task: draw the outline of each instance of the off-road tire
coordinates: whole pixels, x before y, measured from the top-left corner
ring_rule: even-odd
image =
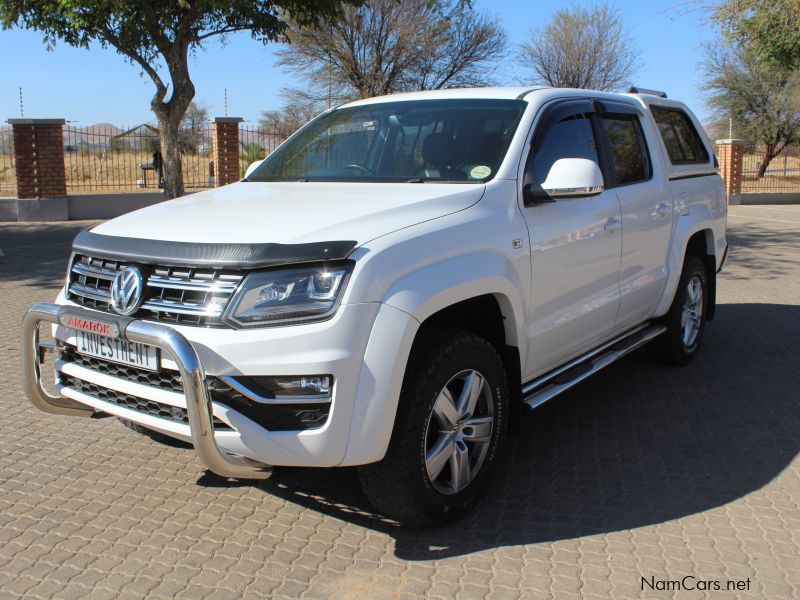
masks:
[[[508,384],[502,360],[494,347],[483,338],[463,330],[431,327],[421,330],[413,346],[401,392],[393,431],[387,452],[382,461],[361,467],[359,473],[363,490],[374,507],[384,514],[405,524],[426,527],[443,525],[457,519],[475,505],[487,484],[506,435],[508,416]],[[453,493],[442,493],[432,482],[426,467],[426,443],[434,402],[447,383],[457,374],[470,369],[478,371],[485,379],[491,393],[484,396],[487,406],[491,395],[494,421],[484,457],[474,477],[463,490]]]
[[[705,264],[701,259],[695,256],[688,256],[685,261],[673,302],[668,312],[661,320],[662,324],[666,326],[667,330],[650,344],[651,355],[661,362],[676,365],[685,365],[691,362],[697,352],[701,342],[706,322],[708,295],[708,284]],[[699,328],[693,340],[688,345],[684,339],[683,326],[684,306],[687,300],[689,283],[696,277],[701,282],[702,298]]]

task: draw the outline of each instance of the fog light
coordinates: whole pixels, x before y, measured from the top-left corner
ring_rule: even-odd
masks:
[[[302,376],[237,376],[235,379],[257,394],[266,398],[295,397],[329,397],[331,394],[333,379],[331,375],[306,375]]]
[[[317,395],[321,394],[328,395],[330,392],[330,384],[331,378],[328,376],[306,376],[298,378],[288,378],[278,377],[272,378],[280,390],[280,395]]]

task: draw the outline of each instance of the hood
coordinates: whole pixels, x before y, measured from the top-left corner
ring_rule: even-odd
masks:
[[[249,244],[297,244],[353,239],[358,245],[400,229],[465,209],[479,201],[485,190],[484,184],[334,183],[327,182],[277,183],[241,182],[217,189],[198,193],[154,205],[122,216],[95,227],[91,232],[99,235],[212,244],[224,243]]]

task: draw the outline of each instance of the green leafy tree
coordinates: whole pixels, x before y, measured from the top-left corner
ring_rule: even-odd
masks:
[[[41,31],[50,48],[60,40],[72,46],[88,48],[93,43],[111,47],[141,69],[153,82],[156,90],[150,105],[159,122],[165,177],[165,192],[168,197],[179,197],[184,191],[180,154],[180,127],[185,114],[196,92],[189,71],[189,56],[202,47],[208,39],[246,30],[253,38],[265,43],[283,39],[288,19],[307,27],[312,27],[340,13],[343,3],[359,3],[359,0],[30,0],[0,0],[0,23],[5,28],[19,27]]]
[[[129,141],[123,138],[112,138],[109,144],[111,151],[120,153],[127,152],[131,150],[131,145]]]
[[[753,55],[740,46],[712,46],[706,48],[705,70],[707,77],[706,91],[710,107],[715,110],[715,117],[722,121],[733,120],[736,135],[754,143],[762,143],[766,149],[757,173],[758,178],[763,177],[772,159],[780,153],[786,145],[800,141],[800,73],[793,71],[768,69]]]
[[[712,16],[721,25],[728,39],[743,47],[756,58],[771,68],[795,70],[800,68],[800,0],[725,0],[710,6]]]
[[[266,152],[263,146],[257,143],[248,143],[243,145],[240,154],[240,173],[242,177],[249,165],[256,161],[264,159],[266,156]]]

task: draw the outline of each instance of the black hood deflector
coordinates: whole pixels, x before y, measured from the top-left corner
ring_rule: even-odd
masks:
[[[291,264],[344,259],[356,245],[357,241],[335,241],[294,244],[263,243],[259,244],[229,243],[205,243],[181,242],[100,235],[89,231],[81,231],[73,242],[73,252],[101,258],[133,263],[174,266],[238,269],[254,269]]]

